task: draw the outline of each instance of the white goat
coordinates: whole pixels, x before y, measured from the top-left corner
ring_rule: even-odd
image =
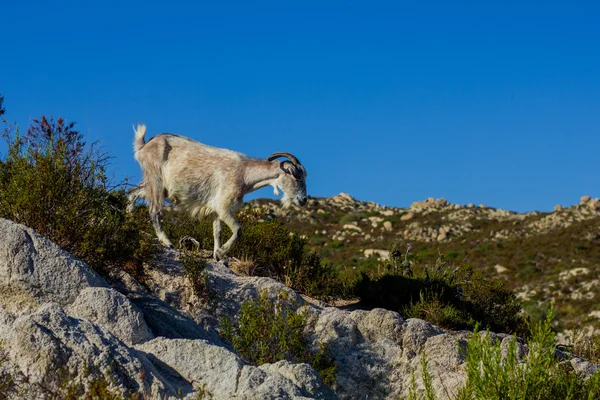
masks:
[[[302,207],[307,203],[306,186],[306,171],[298,159],[291,154],[279,152],[271,154],[267,160],[254,158],[229,150],[208,146],[188,138],[171,134],[159,134],[145,142],[146,125],[139,124],[135,130],[134,154],[142,169],[143,179],[139,185],[128,192],[129,204],[128,209],[132,210],[137,198],[144,198],[149,204],[149,213],[159,241],[167,246],[173,246],[160,225],[160,214],[166,198],[176,209],[185,211],[197,219],[211,215],[213,220],[214,254],[215,259],[221,259],[226,255],[241,232],[241,226],[234,216],[234,211],[242,206],[244,195],[267,185],[273,186],[275,194],[279,194],[278,188],[283,189],[284,195],[280,202],[287,208],[293,203]],[[220,243],[221,229],[221,221],[226,222],[233,234],[222,247]],[[273,161],[281,157],[287,157],[290,161]]]

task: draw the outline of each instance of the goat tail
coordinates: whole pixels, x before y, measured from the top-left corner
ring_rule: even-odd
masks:
[[[135,126],[133,127],[135,135],[134,144],[134,152],[136,153],[138,152],[144,147],[145,143],[146,126],[143,124],[138,123],[136,128]]]

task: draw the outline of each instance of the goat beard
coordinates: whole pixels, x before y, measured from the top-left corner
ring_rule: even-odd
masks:
[[[281,202],[284,208],[290,208],[293,202],[292,198],[286,195],[285,194],[281,200]]]

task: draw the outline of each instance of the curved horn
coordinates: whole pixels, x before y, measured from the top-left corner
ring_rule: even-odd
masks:
[[[276,152],[274,153],[268,157],[267,161],[272,161],[280,157],[286,157],[291,160],[294,165],[301,165],[300,161],[293,155],[289,153],[285,152]]]

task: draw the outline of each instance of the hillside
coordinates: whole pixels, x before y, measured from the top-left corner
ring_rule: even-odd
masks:
[[[600,287],[600,200],[583,195],[579,204],[566,207],[557,205],[553,212],[518,213],[484,206],[451,204],[444,199],[430,199],[414,203],[408,208],[395,208],[356,200],[347,194],[342,193],[330,198],[311,198],[304,209],[281,210],[278,201],[261,199],[250,202],[247,206],[261,212],[263,218],[275,218],[281,220],[292,230],[307,238],[309,246],[324,259],[333,262],[341,275],[359,272],[376,273],[380,259],[388,258],[391,247],[395,245],[404,254],[410,244],[409,258],[434,265],[441,255],[448,265],[466,263],[482,271],[487,275],[504,278],[523,301],[525,310],[534,318],[539,318],[547,309],[551,301],[555,301],[559,329],[587,326],[591,330],[600,326],[600,310],[598,306]]]

